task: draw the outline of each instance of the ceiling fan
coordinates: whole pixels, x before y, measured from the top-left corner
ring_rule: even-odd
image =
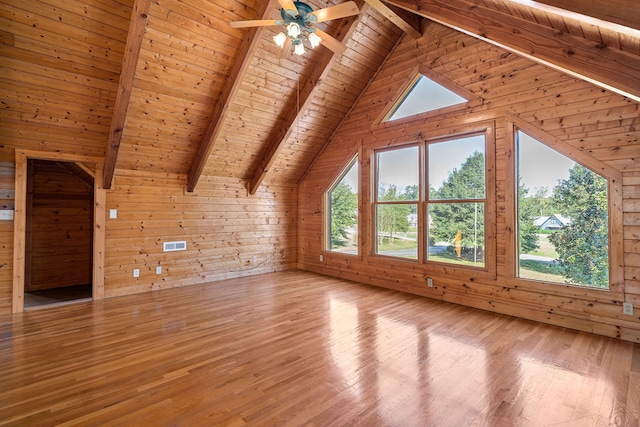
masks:
[[[277,34],[274,38],[275,43],[286,51],[293,45],[295,55],[301,55],[305,53],[305,49],[303,43],[306,38],[313,48],[320,44],[341,55],[347,49],[344,44],[320,29],[315,27],[314,24],[359,14],[359,9],[354,1],[348,1],[344,3],[313,11],[312,7],[303,2],[288,0],[278,0],[281,6],[281,20],[256,20],[230,21],[230,27],[235,28],[270,26],[285,26],[284,31]]]

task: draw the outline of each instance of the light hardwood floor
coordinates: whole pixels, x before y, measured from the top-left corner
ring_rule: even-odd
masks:
[[[300,271],[292,271],[90,302],[0,317],[0,425],[34,426],[39,425],[185,425],[242,425],[485,426],[638,426],[640,419],[640,345],[495,314]]]

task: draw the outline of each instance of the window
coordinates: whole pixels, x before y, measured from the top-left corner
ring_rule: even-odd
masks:
[[[328,215],[328,229],[331,233],[324,233],[328,236],[326,244],[326,248],[330,251],[351,254],[358,254],[358,177],[357,156],[346,167],[327,193]]]
[[[419,260],[420,241],[426,248],[426,261],[485,268],[485,216],[487,208],[486,136],[482,133],[423,142],[415,145],[377,151],[375,157],[376,198],[374,204],[376,254]],[[425,153],[425,161],[421,161],[421,153]],[[420,209],[422,202],[427,209]]]
[[[597,288],[609,288],[609,200],[608,181],[597,173],[567,157],[521,131],[516,131],[517,169],[517,252],[517,277],[561,284],[569,284]]]
[[[466,103],[467,99],[461,96],[431,79],[423,75],[419,74],[393,107],[386,120],[391,121],[460,104]]]
[[[402,148],[376,152],[376,190],[375,215],[376,253],[386,255],[413,259],[417,259],[418,255],[417,221],[419,194],[419,149],[417,145]]]
[[[481,134],[428,144],[428,182],[429,188],[427,210],[428,260],[479,267],[484,267],[486,184],[485,135]]]

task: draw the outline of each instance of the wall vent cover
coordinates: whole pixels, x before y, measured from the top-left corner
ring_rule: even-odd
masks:
[[[186,241],[176,241],[174,242],[164,242],[163,245],[163,251],[165,252],[186,250]]]

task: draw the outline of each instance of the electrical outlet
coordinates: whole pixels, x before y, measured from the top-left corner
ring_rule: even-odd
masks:
[[[162,273],[162,267],[160,266],[156,266],[156,267],[155,271],[157,275],[163,274]]]
[[[623,314],[626,315],[633,315],[633,304],[629,302],[624,302],[623,305]]]
[[[432,278],[427,278],[427,283],[428,287],[433,287],[433,282]]]
[[[117,218],[117,209],[110,209],[109,213],[109,217],[110,219],[114,219]]]
[[[320,255],[319,258],[320,262],[323,262],[323,255]]]
[[[254,264],[257,263],[257,256],[254,255],[253,258],[253,262]]]
[[[135,278],[139,277],[139,269],[134,269],[133,272],[133,277]]]

